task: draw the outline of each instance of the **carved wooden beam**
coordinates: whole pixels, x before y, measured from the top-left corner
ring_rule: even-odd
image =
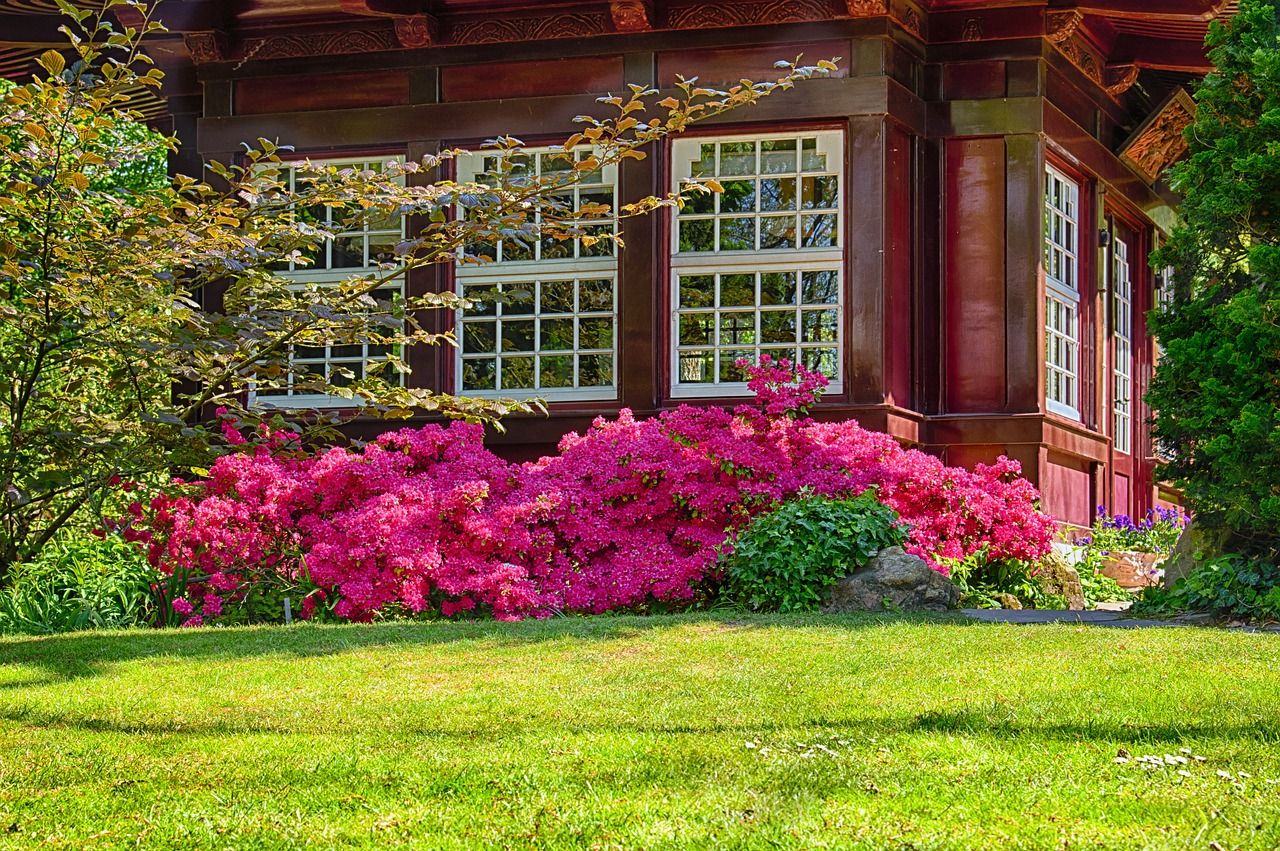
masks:
[[[615,28],[620,32],[645,32],[653,29],[654,17],[652,0],[610,0],[610,11]]]
[[[1167,168],[1183,156],[1189,148],[1183,137],[1183,132],[1194,120],[1195,102],[1186,91],[1180,88],[1174,90],[1165,100],[1134,132],[1118,151],[1120,159],[1149,183],[1155,183]]]
[[[888,14],[888,7],[887,0],[844,0],[847,15],[851,17],[870,17]]]
[[[1214,69],[1206,54],[1204,46],[1198,41],[1138,37],[1126,34],[1119,38],[1111,52],[1112,60],[1118,63],[1133,64],[1143,68],[1201,73],[1208,73]]]
[[[439,22],[434,16],[426,14],[416,14],[405,16],[397,16],[393,18],[394,27],[397,41],[403,48],[419,48],[438,43],[439,39]]]
[[[1109,95],[1117,97],[1127,91],[1137,80],[1140,69],[1137,65],[1129,64],[1113,64],[1107,66],[1104,75],[1105,88]]]
[[[1049,12],[1046,18],[1046,34],[1050,41],[1060,45],[1072,37],[1079,29],[1084,19],[1084,15],[1077,9],[1067,11]]]
[[[1221,14],[1227,5],[1227,0],[1160,0],[1156,2],[1149,0],[1082,0],[1072,5],[1081,13],[1112,18],[1119,18],[1162,21],[1207,22]]]
[[[184,33],[183,38],[188,54],[194,63],[200,64],[223,61],[229,58],[227,34],[218,30],[209,31]]]
[[[418,15],[424,12],[423,3],[419,0],[340,0],[339,5],[342,12],[348,14],[364,16],[385,17],[410,17]]]

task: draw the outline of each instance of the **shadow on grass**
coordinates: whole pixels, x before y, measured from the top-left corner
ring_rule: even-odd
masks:
[[[990,712],[969,708],[949,711],[868,718],[861,716],[811,718],[787,722],[657,724],[640,721],[602,724],[558,723],[557,736],[614,736],[623,735],[701,738],[724,735],[739,739],[840,736],[874,744],[894,735],[941,734],[989,742],[995,748],[1022,741],[1167,747],[1199,741],[1223,741],[1280,744],[1280,722],[1239,724],[1210,722],[1132,724],[1107,720],[1078,723],[1050,723],[994,717]],[[261,736],[278,737],[296,736],[350,738],[351,731],[317,731],[308,724],[247,719],[239,721],[143,721],[87,716],[73,711],[55,712],[29,707],[0,708],[0,720],[32,727],[92,733],[181,737],[185,738]],[[472,743],[518,741],[526,734],[541,739],[548,733],[544,720],[533,720],[523,723],[507,718],[499,725],[490,724],[443,727],[409,723],[370,732],[382,746],[395,748],[404,740]]]
[[[240,627],[191,630],[139,630],[0,639],[0,672],[9,664],[40,668],[46,677],[0,682],[0,693],[109,673],[113,665],[140,660],[231,660],[264,657],[306,658],[332,656],[371,648],[433,646],[466,643],[489,649],[555,642],[588,642],[624,639],[663,629],[696,628],[730,631],[777,628],[859,630],[902,624],[979,627],[981,623],[958,614],[932,615],[870,613],[863,615],[757,615],[731,611],[674,615],[568,617],[507,623],[491,621],[463,622],[392,622],[370,625],[353,624]]]

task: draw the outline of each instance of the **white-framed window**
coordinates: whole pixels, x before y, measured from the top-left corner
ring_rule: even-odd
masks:
[[[1050,165],[1045,171],[1045,316],[1046,407],[1049,411],[1079,420],[1079,319],[1080,297],[1078,274],[1079,242],[1079,185]]]
[[[822,370],[832,380],[827,392],[839,392],[842,386],[844,239],[842,232],[844,137],[839,130],[679,139],[672,142],[674,189],[688,178],[715,178],[724,192],[693,197],[675,217],[672,238],[672,396],[746,395],[745,378],[734,362],[739,358],[756,359],[764,353]]]
[[[1117,238],[1112,247],[1113,307],[1113,436],[1116,452],[1131,453],[1132,415],[1132,367],[1133,341],[1132,280],[1128,244]]]
[[[395,262],[394,247],[405,239],[405,220],[401,215],[378,220],[366,220],[359,229],[336,232],[335,238],[315,247],[305,255],[310,262],[290,261],[282,266],[282,273],[301,284],[337,283],[356,273],[374,272],[382,265]],[[351,381],[337,371],[349,370],[357,380],[364,378],[368,365],[391,354],[391,347],[377,344],[360,344],[290,347],[290,363],[293,367],[287,388],[253,393],[250,401],[265,407],[339,407],[352,405],[351,400],[331,395],[295,392],[292,385],[293,377],[304,369],[314,375],[323,374],[334,386],[343,386]],[[337,228],[351,210],[318,206],[299,213],[300,219],[328,229]],[[335,160],[311,160],[316,164],[363,171],[382,172],[390,160],[385,157]],[[398,277],[371,294],[376,301],[392,301],[404,298],[404,278]],[[299,177],[296,168],[284,168],[283,179],[289,190],[296,190],[305,177]],[[403,375],[394,376],[385,371],[381,374],[386,380],[403,382]]]
[[[474,301],[474,306],[457,314],[459,352],[455,366],[455,386],[460,394],[481,397],[541,397],[552,401],[614,399],[617,395],[617,258],[612,240],[550,239],[522,240],[513,235],[491,243],[468,247],[467,254],[483,262],[459,262],[455,267],[459,294]],[[581,162],[591,151],[581,150],[566,154],[545,149],[528,149],[518,152],[483,151],[461,155],[457,162],[459,182],[488,183],[499,169],[499,157],[511,158],[511,176],[553,177],[574,167],[567,156]],[[605,205],[616,211],[617,166],[607,165],[553,195],[574,212],[588,203]],[[589,233],[612,234],[617,228],[616,213],[586,228]]]

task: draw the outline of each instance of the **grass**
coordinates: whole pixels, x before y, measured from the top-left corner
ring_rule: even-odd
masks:
[[[914,617],[729,617],[559,619],[515,624],[408,624],[116,633],[0,640],[0,848],[779,848],[1276,848],[1280,843],[1280,640],[1273,635],[1186,629],[1114,630],[1065,625],[1025,627]],[[1183,747],[1208,760],[1158,768],[1114,761],[1116,753],[1178,755]]]

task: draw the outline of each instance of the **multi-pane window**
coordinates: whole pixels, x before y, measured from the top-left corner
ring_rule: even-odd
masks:
[[[1046,326],[1045,331],[1046,406],[1049,411],[1079,419],[1079,310],[1080,300],[1078,276],[1079,235],[1079,186],[1056,169],[1047,166],[1045,176],[1045,236],[1044,255],[1046,290],[1045,295]]]
[[[1115,451],[1126,453],[1131,452],[1132,412],[1132,351],[1133,347],[1132,282],[1127,243],[1122,240],[1115,240],[1112,255],[1113,294],[1113,355],[1114,359],[1113,376],[1113,429]]]
[[[829,390],[840,388],[843,296],[842,180],[843,136],[837,131],[681,140],[673,142],[673,174],[677,189],[685,178],[712,178],[721,184],[723,192],[692,197],[675,218],[672,263],[673,287],[673,396],[745,394],[744,375],[734,362],[741,357],[753,360],[764,354],[793,360],[823,371],[833,380]]]
[[[303,211],[298,215],[301,220],[335,232],[335,238],[301,253],[306,259],[282,263],[280,271],[300,284],[337,283],[354,274],[374,272],[381,266],[396,262],[394,247],[404,239],[404,219],[400,215],[366,220],[358,227],[344,229],[343,223],[356,209],[320,205]],[[330,384],[341,387],[351,380],[340,373],[349,370],[356,379],[363,379],[370,364],[391,354],[391,346],[362,343],[357,344],[314,346],[293,346],[290,351],[291,371],[287,388],[254,393],[254,399],[264,405],[308,407],[351,405],[350,401],[343,398],[294,390],[293,381],[301,374],[324,375]],[[381,172],[386,164],[384,160],[357,159],[323,162],[337,168]],[[404,298],[403,277],[397,277],[370,295],[377,301],[389,301]],[[306,177],[290,167],[283,177],[290,190],[306,189]],[[383,370],[382,378],[392,381],[402,381],[403,377]]]
[[[524,239],[514,234],[490,243],[468,246],[467,254],[483,262],[460,262],[456,268],[460,294],[472,300],[473,306],[458,313],[460,352],[455,376],[458,392],[471,395],[539,396],[551,399],[599,399],[616,397],[617,333],[617,261],[612,240],[557,239],[547,236]],[[558,153],[543,149],[508,153],[484,152],[465,155],[458,160],[459,181],[495,184],[503,156],[509,158],[508,180],[518,182],[521,177],[550,179],[573,170],[572,156],[580,163],[590,152]],[[616,166],[606,166],[552,194],[567,210],[578,211],[590,203],[615,208]],[[589,235],[608,235],[617,227],[614,213],[584,227]]]

